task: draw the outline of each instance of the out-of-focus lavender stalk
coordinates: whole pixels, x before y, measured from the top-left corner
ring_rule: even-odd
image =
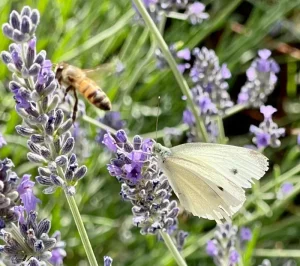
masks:
[[[43,192],[47,194],[53,193],[58,187],[63,188],[79,232],[90,263],[92,265],[97,265],[97,263],[73,196],[76,192],[75,187],[80,179],[84,177],[87,171],[86,166],[79,166],[76,155],[72,153],[75,143],[70,130],[72,126],[72,120],[65,118],[63,110],[58,108],[60,100],[57,92],[58,84],[53,71],[51,61],[46,59],[46,51],[36,52],[36,43],[35,32],[40,20],[40,16],[38,10],[25,6],[20,13],[13,11],[10,15],[9,23],[5,23],[2,27],[4,35],[14,42],[9,47],[9,51],[5,51],[1,52],[1,58],[11,72],[13,80],[9,83],[9,87],[13,94],[16,101],[16,110],[23,120],[23,124],[16,127],[17,132],[28,139],[27,145],[30,151],[27,156],[30,161],[40,165],[38,169],[40,175],[36,177],[37,182],[46,187]]]

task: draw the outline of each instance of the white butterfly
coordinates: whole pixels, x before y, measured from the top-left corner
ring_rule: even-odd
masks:
[[[246,200],[244,188],[251,188],[252,178],[258,180],[263,176],[268,169],[268,158],[256,151],[245,148],[227,145],[203,143],[190,143],[177,146],[170,149],[156,143],[153,150],[158,156],[158,162],[160,167],[168,179],[170,184],[183,207],[194,215],[216,221],[219,224],[223,218],[230,222],[230,217],[238,211]]]

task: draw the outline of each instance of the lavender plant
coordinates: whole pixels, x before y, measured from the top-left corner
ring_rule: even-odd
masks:
[[[5,51],[1,52],[1,58],[11,72],[13,80],[9,83],[9,87],[13,94],[16,102],[16,111],[23,120],[23,124],[16,127],[17,132],[28,139],[27,144],[30,151],[27,155],[29,161],[41,165],[38,169],[39,174],[36,178],[37,182],[46,187],[42,192],[49,194],[54,193],[58,187],[63,188],[73,214],[91,265],[97,265],[97,263],[91,247],[73,197],[76,192],[75,187],[79,180],[83,178],[87,171],[87,167],[83,165],[79,167],[76,155],[72,153],[75,143],[74,139],[71,134],[72,120],[65,118],[63,110],[58,108],[60,100],[57,90],[59,86],[55,78],[55,74],[52,70],[52,64],[50,60],[46,59],[46,51],[36,52],[36,41],[35,32],[40,20],[40,16],[38,10],[25,6],[20,13],[13,11],[10,15],[9,23],[5,23],[2,28],[5,35],[14,42],[9,47],[9,51]]]
[[[238,265],[241,259],[241,253],[244,246],[247,241],[251,240],[252,235],[251,234],[251,230],[248,228],[241,228],[239,237],[238,234],[238,230],[237,226],[228,223],[223,225],[218,226],[214,234],[214,238],[207,242],[206,250],[207,254],[213,258],[215,265],[220,266],[227,265],[231,266]]]
[[[133,143],[129,142],[128,138],[124,130],[118,130],[115,136],[109,133],[105,134],[103,142],[109,150],[116,154],[116,158],[112,159],[108,166],[108,170],[111,175],[116,177],[121,184],[121,190],[120,194],[124,200],[132,202],[133,224],[141,229],[141,234],[157,234],[162,231],[171,234],[176,234],[175,238],[177,241],[177,247],[181,250],[184,244],[184,241],[187,236],[185,232],[177,230],[177,218],[179,210],[176,200],[170,200],[172,190],[166,176],[159,170],[157,162],[157,158],[152,155],[152,148],[154,141],[150,139],[143,139],[137,135],[133,138]]]

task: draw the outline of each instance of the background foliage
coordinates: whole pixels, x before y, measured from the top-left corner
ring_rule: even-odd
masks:
[[[249,225],[255,234],[244,255],[253,258],[246,265],[257,265],[265,258],[270,258],[274,265],[282,265],[284,258],[293,258],[300,263],[300,233],[299,188],[284,202],[272,204],[270,209],[268,199],[272,199],[280,185],[276,178],[299,163],[300,151],[296,143],[296,136],[291,134],[300,124],[300,109],[298,85],[299,79],[297,62],[300,57],[299,43],[300,37],[300,0],[259,1],[225,0],[211,1],[204,1],[211,18],[201,25],[193,26],[189,22],[167,19],[164,36],[168,44],[181,41],[184,47],[192,48],[206,46],[215,50],[222,63],[226,62],[232,73],[230,84],[230,93],[234,101],[245,80],[245,72],[259,49],[266,48],[273,50],[273,57],[280,65],[279,81],[275,90],[267,102],[278,109],[275,120],[287,129],[287,134],[280,148],[266,150],[266,154],[271,160],[273,170],[262,181],[262,187],[269,186],[268,194],[257,185],[248,200],[248,206],[256,211],[254,216],[245,217],[242,210],[235,220],[237,224]],[[182,112],[185,107],[185,102],[181,100],[181,92],[170,70],[158,70],[148,29],[132,21],[135,13],[130,1],[107,0],[95,1],[69,0],[17,1],[2,0],[0,4],[0,23],[6,22],[12,9],[20,10],[25,4],[39,10],[41,14],[41,22],[37,32],[38,50],[45,49],[53,62],[66,61],[83,68],[91,68],[111,60],[117,56],[125,66],[125,72],[119,77],[114,76],[104,77],[101,84],[113,103],[113,110],[120,111],[130,135],[140,134],[155,137],[155,127],[157,111],[157,97],[161,96],[158,132],[159,138],[165,135],[163,129],[167,127],[178,127],[184,130],[182,123]],[[163,243],[154,236],[141,236],[138,229],[132,226],[130,204],[122,201],[119,195],[120,186],[116,180],[107,173],[106,165],[111,155],[100,145],[95,142],[98,127],[82,118],[79,126],[87,131],[88,149],[90,154],[84,161],[89,170],[87,175],[79,184],[76,198],[98,261],[106,254],[114,258],[114,265],[175,265]],[[15,132],[15,127],[20,121],[13,107],[14,101],[6,86],[10,76],[5,65],[0,63],[0,130],[9,144],[1,150],[1,158],[8,157],[13,159],[18,174],[30,173],[36,177],[36,167],[27,161],[26,155],[27,151],[26,141]],[[59,190],[53,196],[43,195],[40,190],[36,191],[42,201],[39,212],[42,217],[49,217],[52,221],[52,230],[61,230],[63,239],[67,241],[67,254],[66,265],[87,265],[81,243],[65,199]],[[187,265],[213,265],[212,261],[205,253],[205,242],[210,239],[215,223],[193,217],[183,213],[180,217],[180,227],[190,233],[183,253],[187,256]],[[243,145],[251,143],[251,137],[248,133],[250,124],[258,124],[263,119],[258,110],[246,110],[225,120],[225,131],[232,144]],[[91,106],[87,106],[87,116],[96,119],[105,114]],[[1,33],[0,51],[7,50],[9,42]],[[187,141],[183,131],[178,138],[172,140],[172,146]],[[300,182],[299,173],[295,172],[288,180],[296,184]],[[164,137],[160,139],[165,145],[169,145],[169,139]]]

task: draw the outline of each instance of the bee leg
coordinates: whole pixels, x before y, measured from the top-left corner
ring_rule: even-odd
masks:
[[[70,90],[74,90],[75,89],[71,86],[70,86],[66,88],[64,95],[63,102],[65,102],[66,95],[67,95]]]
[[[76,121],[76,116],[78,109],[78,98],[76,90],[73,88],[73,91],[75,99],[75,103],[73,109],[72,120],[74,125],[75,119]]]

